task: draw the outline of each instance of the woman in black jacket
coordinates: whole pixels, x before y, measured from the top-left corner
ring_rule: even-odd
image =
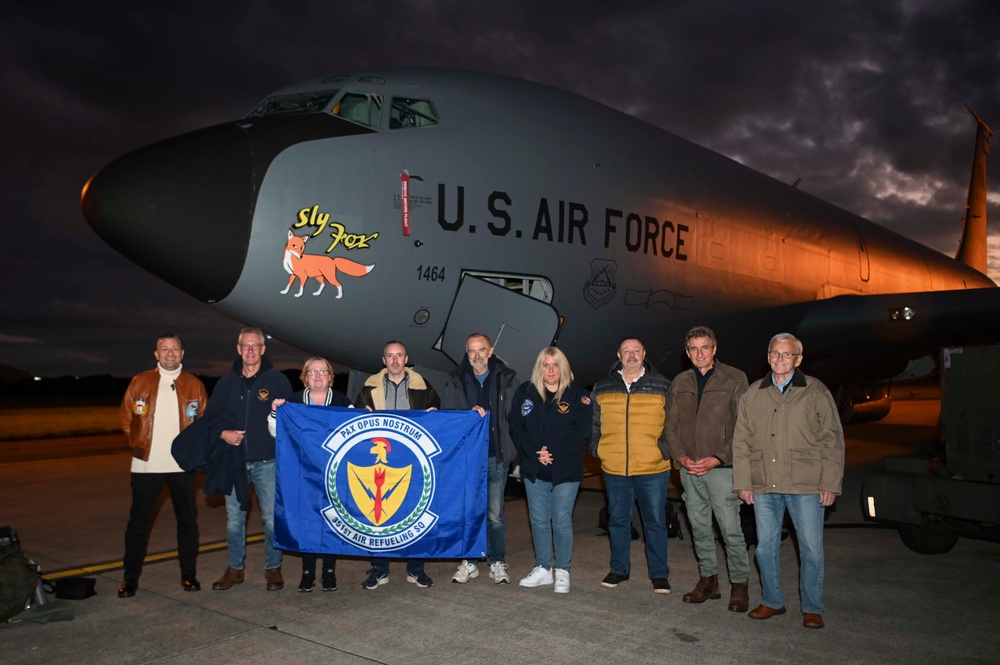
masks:
[[[583,471],[584,451],[590,440],[592,425],[591,399],[588,392],[572,381],[573,375],[565,353],[554,347],[547,347],[539,353],[529,382],[522,384],[515,393],[509,416],[510,432],[521,459],[521,474],[525,482],[536,562],[535,568],[519,582],[520,586],[531,587],[554,584],[555,593],[568,593],[570,589],[569,573],[573,538],[572,514]],[[553,552],[555,560],[554,573],[552,568]]]

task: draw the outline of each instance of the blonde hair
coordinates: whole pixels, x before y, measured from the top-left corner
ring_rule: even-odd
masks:
[[[308,387],[307,378],[307,372],[310,364],[316,361],[320,361],[325,364],[330,376],[331,381],[331,385],[334,377],[334,371],[330,362],[322,357],[315,356],[309,358],[304,362],[302,370],[300,374],[300,379],[305,387]]]
[[[550,356],[554,359],[559,370],[560,376],[558,387],[555,393],[555,399],[559,400],[574,378],[567,356],[557,347],[546,347],[540,351],[535,363],[531,376],[531,382],[543,399],[546,394],[546,388],[543,378],[543,364],[546,357]]]

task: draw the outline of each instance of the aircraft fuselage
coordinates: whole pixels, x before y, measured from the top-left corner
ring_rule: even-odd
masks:
[[[647,344],[649,358],[668,374],[681,368],[683,333],[694,323],[717,328],[721,360],[746,367],[762,365],[769,336],[797,326],[798,318],[756,317],[751,313],[838,297],[995,287],[989,278],[957,261],[733,161],[601,104],[544,86],[499,77],[435,70],[395,70],[331,83],[315,81],[280,91],[277,96],[336,89],[323,106],[308,114],[263,114],[174,139],[122,158],[94,177],[83,200],[88,220],[102,237],[136,262],[241,321],[252,322],[279,339],[351,367],[375,370],[387,339],[403,340],[414,363],[447,370],[463,351],[454,342],[474,329],[439,342],[455,310],[460,277],[468,272],[516,287],[549,304],[563,321],[557,339],[583,384],[606,374],[622,336],[637,336]],[[438,117],[427,126],[395,126],[390,109],[397,99],[430,101]],[[169,222],[191,236],[183,253],[170,254],[155,243],[155,228]],[[368,96],[370,125],[343,117],[349,95]],[[496,352],[503,357],[519,337],[512,330],[501,332]],[[480,302],[486,334],[497,335],[488,302]]]

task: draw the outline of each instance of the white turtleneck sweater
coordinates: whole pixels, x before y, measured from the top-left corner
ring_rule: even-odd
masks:
[[[175,371],[168,371],[158,364],[160,379],[156,400],[155,412],[151,415],[153,422],[149,459],[145,461],[133,457],[131,472],[136,473],[166,473],[183,472],[174,459],[171,453],[171,444],[180,431],[179,405],[177,394],[173,385],[183,369],[181,365]]]

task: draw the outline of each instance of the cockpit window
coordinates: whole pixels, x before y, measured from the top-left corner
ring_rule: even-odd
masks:
[[[318,113],[324,109],[338,92],[335,88],[331,90],[315,91],[271,96],[255,109],[248,117],[256,117],[272,115]]]
[[[333,114],[370,127],[378,128],[381,119],[382,101],[382,96],[374,93],[357,93],[347,92],[331,112]]]
[[[438,115],[432,102],[428,100],[423,100],[395,97],[392,101],[390,120],[390,129],[399,129],[430,126],[438,124]]]

